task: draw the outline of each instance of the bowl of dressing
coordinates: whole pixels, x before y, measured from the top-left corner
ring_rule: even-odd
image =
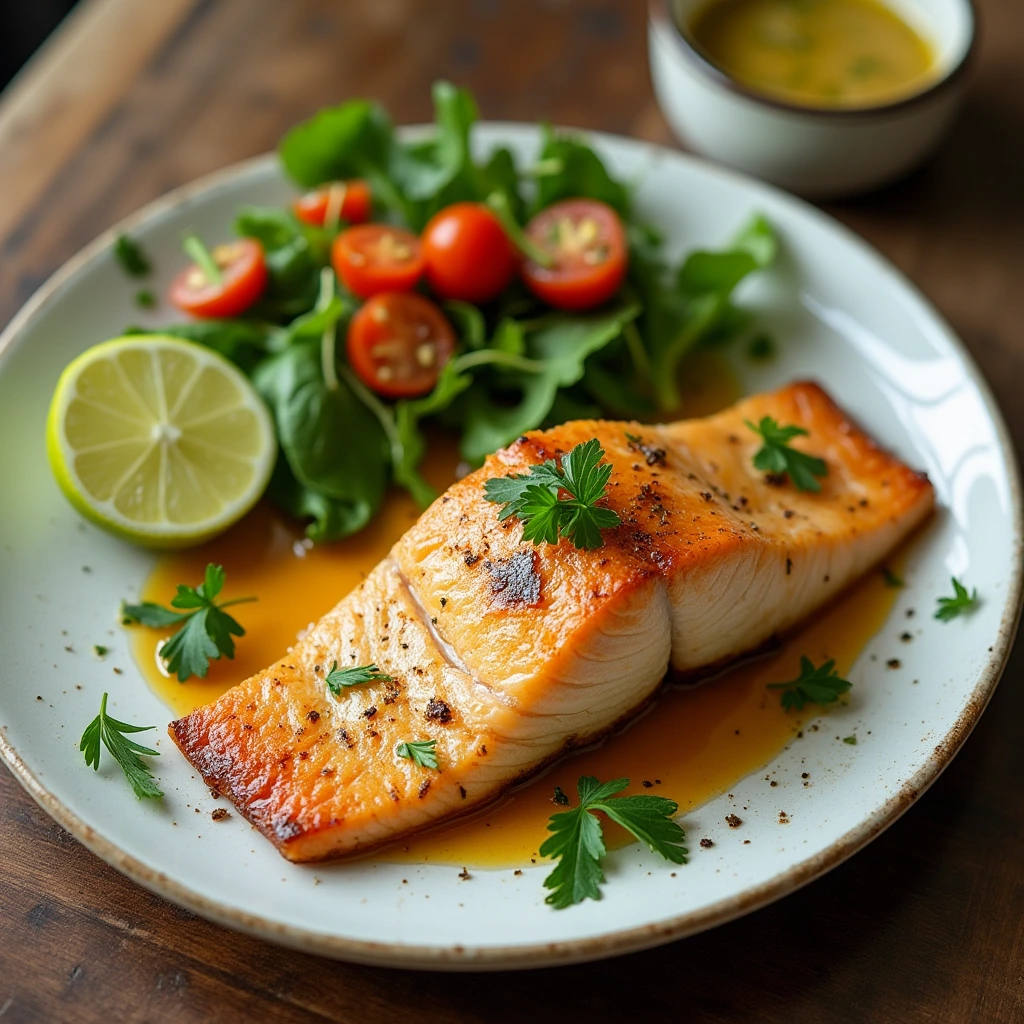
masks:
[[[649,45],[652,79],[659,104],[672,129],[691,147],[720,162],[811,198],[835,198],[865,192],[902,176],[918,166],[940,142],[959,108],[976,34],[976,17],[972,0],[650,0]]]

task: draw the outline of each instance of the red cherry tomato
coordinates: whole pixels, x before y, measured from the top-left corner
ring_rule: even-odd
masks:
[[[239,315],[255,303],[264,291],[269,276],[262,246],[254,239],[244,238],[237,241],[215,247],[210,253],[221,272],[221,283],[212,283],[197,265],[191,264],[178,274],[171,284],[170,299],[179,308],[190,315],[201,318],[227,318]]]
[[[523,268],[523,278],[527,286],[539,299],[556,308],[568,310],[583,310],[598,306],[610,299],[622,284],[627,268],[627,247],[622,222],[611,207],[597,200],[573,199],[556,203],[536,215],[525,228],[528,237],[551,256],[553,265],[546,267],[528,259]]]
[[[404,398],[426,394],[435,387],[441,369],[456,350],[456,335],[451,325],[436,304],[418,293],[380,293],[365,303],[350,320],[347,336],[347,353],[350,365],[362,381],[375,392],[387,398]]]
[[[305,194],[294,202],[293,210],[297,217],[308,224],[323,226],[330,210],[335,221],[339,218],[351,224],[363,223],[369,219],[371,212],[371,192],[368,184],[361,180],[351,180],[330,183]]]
[[[406,230],[378,224],[366,224],[345,230],[335,239],[332,249],[332,262],[337,275],[351,291],[361,298],[369,298],[379,292],[411,291],[422,275],[424,264],[420,243],[416,236]]]
[[[426,278],[433,292],[443,299],[477,303],[483,303],[495,298],[508,286],[516,272],[518,261],[516,252],[496,216],[483,205],[463,201],[443,209],[429,221],[422,236]]]

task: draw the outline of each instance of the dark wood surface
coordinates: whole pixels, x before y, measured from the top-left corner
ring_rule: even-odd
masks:
[[[846,864],[782,902],[711,932],[652,951],[593,965],[508,975],[438,975],[351,966],[285,951],[211,925],[138,888],[95,858],[37,808],[5,769],[0,770],[0,1022],[178,1021],[513,1022],[559,1020],[1024,1022],[1024,659],[1019,648],[987,714],[953,765],[898,824]],[[638,0],[131,0],[92,0],[0,103],[0,322],[5,322],[54,269],[111,222],[171,187],[232,161],[269,149],[289,123],[356,92],[381,98],[400,122],[428,119],[430,81],[444,75],[473,88],[488,118],[559,121],[673,143],[651,95],[646,65],[644,4]],[[1024,9],[1019,0],[979,0],[984,30],[968,109],[940,154],[925,170],[880,194],[828,210],[871,241],[918,283],[963,337],[998,394],[1019,448],[1024,444]]]

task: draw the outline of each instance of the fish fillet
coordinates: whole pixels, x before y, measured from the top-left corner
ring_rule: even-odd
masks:
[[[170,726],[170,733],[189,761],[292,861],[308,861],[363,851],[480,805],[570,748],[592,742],[646,703],[669,670],[689,674],[738,657],[803,619],[890,552],[933,509],[934,495],[928,480],[876,446],[816,385],[803,383],[749,399],[714,417],[659,426],[581,420],[521,438],[437,499],[362,584],[319,621],[284,659]],[[595,436],[614,466],[606,502],[623,520],[597,551],[522,542],[517,520],[498,521],[498,507],[484,499],[484,480],[524,470]],[[827,460],[821,493],[800,492],[784,479],[769,478],[752,467],[761,440],[744,424],[765,416],[809,430],[792,445]],[[323,681],[335,659],[340,666],[375,664],[393,679],[348,688],[336,699]],[[396,745],[411,740],[435,740],[438,771],[397,756]]]

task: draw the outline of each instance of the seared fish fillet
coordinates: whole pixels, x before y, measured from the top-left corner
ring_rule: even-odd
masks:
[[[715,417],[660,426],[583,420],[521,438],[437,499],[362,584],[319,621],[284,659],[170,726],[170,733],[188,760],[292,861],[308,861],[365,850],[484,803],[569,748],[591,742],[646,703],[670,669],[687,674],[739,656],[801,620],[891,551],[933,508],[930,482],[879,448],[814,384],[798,384],[744,401]],[[614,467],[606,502],[623,520],[597,551],[521,542],[522,526],[514,519],[498,522],[498,507],[484,499],[484,480],[524,470],[593,437],[598,437]],[[793,445],[827,460],[821,493],[803,493],[752,468],[760,440],[745,424],[767,415],[811,432]],[[335,659],[341,667],[375,664],[393,680],[370,682],[332,697],[323,681]],[[438,771],[395,755],[402,741],[435,739]]]

